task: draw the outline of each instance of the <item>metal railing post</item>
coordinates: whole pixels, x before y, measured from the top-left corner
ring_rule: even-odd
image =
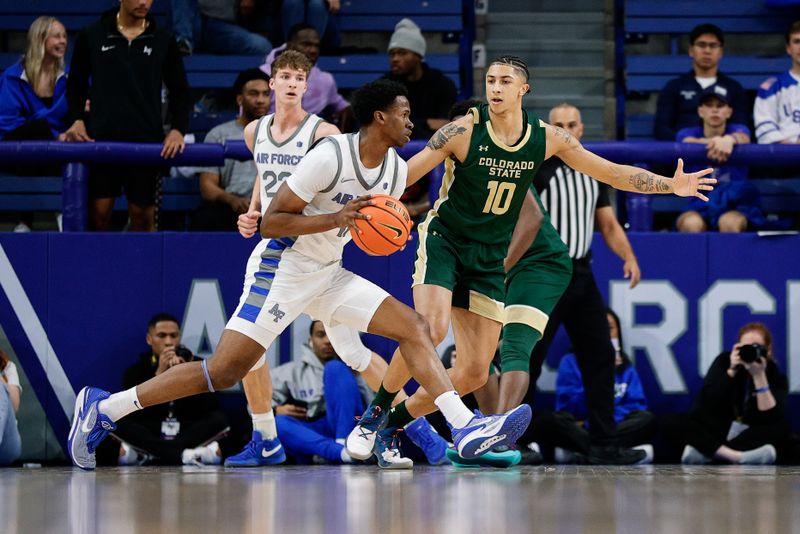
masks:
[[[78,232],[87,230],[88,208],[88,165],[80,162],[70,162],[65,165],[62,190],[62,202],[63,214],[62,224],[64,232]]]

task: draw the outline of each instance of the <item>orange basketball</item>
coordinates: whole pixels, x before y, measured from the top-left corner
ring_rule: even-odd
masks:
[[[392,254],[404,246],[409,237],[412,224],[411,219],[405,207],[399,200],[387,195],[374,195],[370,200],[375,204],[359,209],[360,213],[370,215],[371,219],[367,220],[361,219],[356,219],[356,225],[363,233],[351,232],[352,237],[357,246],[369,255],[378,256],[384,256]]]

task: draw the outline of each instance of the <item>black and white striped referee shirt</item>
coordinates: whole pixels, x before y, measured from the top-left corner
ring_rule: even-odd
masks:
[[[559,159],[554,157],[544,163],[534,179],[534,186],[550,216],[553,225],[568,248],[570,257],[577,260],[586,257],[590,250],[594,230],[596,209],[610,205],[608,194],[608,186],[597,181],[582,173],[572,169]]]

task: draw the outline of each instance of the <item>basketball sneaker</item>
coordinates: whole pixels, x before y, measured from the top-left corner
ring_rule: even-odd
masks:
[[[245,446],[241,452],[225,459],[224,467],[253,467],[266,466],[280,464],[286,461],[286,457],[284,449],[278,437],[271,439],[262,439],[261,433],[257,431],[253,431],[251,441]]]
[[[466,459],[461,457],[456,450],[452,448],[447,448],[446,455],[453,465],[457,467],[479,467],[483,466],[488,467],[506,468],[511,467],[520,463],[522,458],[521,454],[518,450],[507,448],[494,449],[473,458]]]
[[[414,444],[422,450],[425,455],[427,460],[430,465],[440,465],[447,460],[446,453],[448,446],[447,442],[442,438],[430,424],[425,417],[419,417],[405,427],[405,432]]]
[[[515,443],[529,425],[532,414],[530,406],[523,404],[502,414],[483,416],[480,411],[475,410],[475,415],[464,428],[453,429],[453,436],[454,446],[461,458],[468,459],[474,458],[493,448]]]
[[[408,458],[402,457],[399,447],[398,436],[401,429],[393,428],[385,428],[376,433],[374,455],[376,456],[379,468],[384,469],[411,469],[413,466],[413,461]]]
[[[374,449],[377,435],[380,430],[384,429],[388,418],[388,414],[378,406],[370,405],[360,418],[357,424],[348,436],[346,440],[346,451],[353,458],[359,460],[366,460],[370,458]]]
[[[110,397],[110,393],[101,389],[92,387],[84,387],[78,394],[76,399],[73,420],[68,439],[68,452],[73,464],[84,470],[93,470],[96,466],[95,451],[100,442],[106,437],[109,432],[116,429],[116,425],[106,416],[98,411],[98,402]]]

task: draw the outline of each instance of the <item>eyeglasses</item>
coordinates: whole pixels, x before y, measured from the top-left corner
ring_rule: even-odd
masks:
[[[721,48],[721,44],[717,42],[708,42],[698,41],[693,44],[693,45],[699,48],[704,49],[716,50],[720,48]]]

